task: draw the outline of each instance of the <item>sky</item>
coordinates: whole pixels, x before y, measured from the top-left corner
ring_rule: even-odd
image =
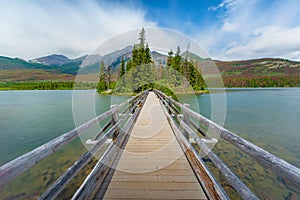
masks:
[[[124,32],[143,27],[158,27],[170,29],[183,33],[198,43],[207,53],[212,58],[222,60],[235,60],[268,57],[277,57],[300,61],[300,0],[294,0],[168,0],[86,0],[30,0],[18,1],[0,0],[0,18],[1,22],[0,41],[0,56],[19,57],[25,59],[31,59],[51,54],[63,54],[71,58],[78,57],[91,52],[99,45],[114,36]]]

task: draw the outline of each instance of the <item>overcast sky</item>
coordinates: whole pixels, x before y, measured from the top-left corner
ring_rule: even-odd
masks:
[[[0,1],[1,5],[0,10],[1,27],[0,36],[0,55],[12,57],[20,57],[26,59],[30,59],[54,53],[63,54],[71,58],[80,56],[91,52],[99,45],[114,36],[123,32],[143,27],[159,27],[173,29],[187,35],[192,38],[206,50],[209,56],[216,59],[229,60],[246,59],[262,57],[277,57],[300,60],[300,0],[256,0],[198,0],[182,1],[150,0],[140,1],[136,0],[102,1],[93,0],[85,1],[36,0],[12,1]]]

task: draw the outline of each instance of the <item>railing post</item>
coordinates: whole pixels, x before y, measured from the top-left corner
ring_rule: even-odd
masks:
[[[134,113],[133,106],[134,108],[134,100],[135,96],[132,96],[131,99],[132,99],[131,102],[131,106],[132,112],[130,113]]]
[[[172,111],[171,110],[171,101],[169,100],[167,100],[168,104],[168,111],[170,115]],[[172,99],[172,96],[169,96],[170,99]]]
[[[183,109],[182,111],[183,113],[183,120],[186,124],[190,124],[189,121],[188,113]],[[189,136],[188,132],[184,130],[184,135],[188,140],[189,142]],[[190,108],[190,104],[184,103],[183,105],[188,108]]]
[[[112,125],[116,124],[118,120],[118,117],[117,110],[113,112],[112,115]],[[116,137],[117,139],[118,131],[116,131],[115,133],[114,131],[112,138],[113,136],[113,141],[115,141]],[[116,106],[118,105],[115,104],[113,105],[111,105],[111,109],[115,107]]]

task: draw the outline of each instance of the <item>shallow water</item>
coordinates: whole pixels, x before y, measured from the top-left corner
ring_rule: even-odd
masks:
[[[226,116],[224,126],[230,130],[259,146],[295,165],[300,168],[300,88],[280,88],[278,89],[231,89],[226,92]],[[72,91],[0,91],[0,164],[3,164],[56,137],[69,130],[75,127],[73,118],[72,105]],[[180,98],[183,102],[190,103],[192,109],[198,110],[207,117],[211,118],[211,100],[213,96],[217,98],[220,93],[216,93],[193,96],[181,96]],[[95,95],[95,91],[81,91],[82,95],[93,96],[95,104],[95,113],[99,114],[110,108],[111,101],[118,102],[122,101],[127,97],[115,97],[107,96]],[[259,195],[260,198],[268,198],[271,190],[278,190],[271,185],[266,189],[259,189],[258,186],[270,183],[267,181],[255,182],[249,179],[249,183]],[[221,144],[216,147],[216,151],[220,151],[220,147],[226,154],[220,156],[226,159],[226,156],[233,160],[236,155],[243,157],[235,164],[229,163],[238,174],[241,167],[238,165],[248,164],[248,158],[239,154],[233,155],[228,155],[224,149],[227,148]],[[281,199],[288,196],[288,190],[284,189],[285,185],[283,185],[272,199]],[[250,169],[251,172],[256,172],[261,176],[270,176],[260,168]],[[245,175],[246,181],[250,178]],[[258,178],[252,175],[252,179]],[[26,174],[26,179],[30,176]]]

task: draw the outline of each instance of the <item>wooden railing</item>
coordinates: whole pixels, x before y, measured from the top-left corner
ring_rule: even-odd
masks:
[[[36,164],[70,142],[93,126],[101,122],[106,119],[110,119],[108,121],[96,135],[90,140],[88,142],[93,145],[90,150],[83,154],[79,160],[78,160],[60,177],[41,195],[40,199],[54,199],[72,179],[83,166],[90,161],[93,156],[107,140],[111,138],[113,141],[94,168],[93,173],[98,166],[105,168],[101,162],[106,163],[108,159],[113,160],[112,153],[116,156],[116,152],[115,150],[117,146],[120,148],[126,137],[136,118],[147,96],[148,91],[144,92],[132,97],[120,104],[112,106],[111,109],[72,130],[54,139],[15,159],[0,167],[0,187],[10,182]],[[82,188],[89,181],[85,181],[85,183],[76,193],[72,199],[86,199],[84,198],[80,198],[84,192]],[[105,176],[105,172],[103,171],[102,175]],[[107,168],[105,170],[107,173]]]
[[[86,165],[99,150],[108,139],[112,140],[109,146],[93,168],[92,172],[87,176],[83,183],[74,194],[72,199],[92,199],[97,192],[101,191],[105,192],[105,183],[109,182],[107,179],[109,171],[114,169],[120,155],[120,149],[124,148],[134,123],[147,97],[148,91],[137,95],[118,105],[111,106],[111,109],[70,131],[50,141],[0,167],[0,186],[7,184],[36,164],[70,142],[93,126],[107,119],[107,121],[93,138],[86,142],[93,146],[87,151],[75,162],[40,196],[40,199],[55,199],[82,167]],[[177,102],[160,91],[154,91],[159,99],[170,124],[179,143],[190,163],[200,183],[209,199],[229,199],[225,191],[216,180],[202,159],[200,152],[206,155],[226,178],[228,182],[243,199],[258,199],[255,195],[208,146],[207,143],[216,143],[218,139],[209,137],[207,133],[198,125],[200,123],[219,133],[221,137],[256,160],[262,165],[287,180],[287,183],[300,188],[300,169],[283,160],[226,129],[190,109],[188,105]],[[191,143],[192,138],[196,143]]]
[[[160,98],[162,104],[166,111],[167,116],[172,125],[173,123],[173,129],[178,129],[179,134],[177,136],[179,141],[181,141],[187,152],[192,151],[193,155],[189,162],[195,157],[202,166],[203,162],[199,153],[190,142],[190,138],[193,138],[200,151],[206,155],[225,177],[229,183],[243,199],[258,199],[254,193],[243,183],[217,155],[210,149],[206,143],[218,141],[217,139],[208,137],[208,136],[202,128],[195,123],[195,121],[201,123],[212,130],[220,133],[220,137],[226,140],[239,149],[253,158],[266,168],[271,170],[276,174],[286,180],[288,184],[300,189],[300,169],[278,157],[259,147],[248,141],[228,130],[190,109],[188,105],[184,105],[167,96],[163,93],[159,91],[155,91],[156,95]],[[206,167],[201,166],[212,178],[213,176]],[[205,183],[202,183],[204,188],[211,187]],[[221,195],[222,189],[217,188],[217,190]],[[209,196],[213,199],[213,193]],[[214,186],[219,184],[213,182]],[[199,178],[206,179],[203,176]],[[209,194],[209,189],[207,189],[207,193]],[[221,198],[226,198],[225,196]],[[195,171],[196,166],[194,168]]]

